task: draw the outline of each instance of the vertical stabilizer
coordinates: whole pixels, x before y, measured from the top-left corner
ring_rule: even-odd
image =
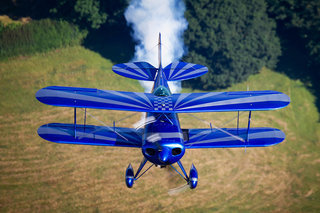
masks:
[[[159,66],[159,70],[162,66],[161,60],[162,62],[161,55],[161,34],[159,31],[159,35],[158,48],[158,56]]]

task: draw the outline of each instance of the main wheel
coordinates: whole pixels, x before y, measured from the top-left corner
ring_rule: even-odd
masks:
[[[192,163],[192,166],[190,170],[189,177],[189,185],[191,189],[193,189],[197,187],[198,179],[198,173],[196,169]]]
[[[132,187],[134,183],[134,172],[132,167],[130,163],[128,167],[126,170],[125,181],[128,188],[132,188]]]

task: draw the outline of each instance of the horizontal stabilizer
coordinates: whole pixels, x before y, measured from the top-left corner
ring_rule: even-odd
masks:
[[[174,94],[170,96],[156,96],[150,93],[128,92],[105,90],[101,90],[89,88],[51,86],[39,90],[36,94],[36,98],[43,103],[56,106],[104,109],[130,111],[151,112],[174,113],[216,112],[223,111],[246,111],[273,110],[282,108],[286,106],[290,103],[290,98],[286,95],[280,92],[274,91],[251,91],[229,92],[190,93]]]
[[[163,70],[168,81],[180,81],[195,78],[200,76],[208,72],[208,68],[202,65],[189,63],[183,62],[174,62],[165,67]]]
[[[281,130],[273,128],[262,127],[262,128],[249,128],[249,133],[247,136],[247,128],[238,128],[208,129],[189,129],[189,140],[185,142],[185,148],[228,148],[251,147],[264,147],[274,145],[282,142],[285,138],[285,134]]]
[[[131,62],[133,63],[129,63],[117,64],[112,67],[112,70],[116,73],[122,76],[129,78],[140,80],[150,81],[154,81],[157,70],[157,69],[150,64],[146,62]]]
[[[128,147],[142,147],[142,137],[136,129],[118,127],[110,128],[102,126],[86,125],[76,125],[76,130],[74,124],[51,123],[39,127],[38,131],[38,135],[44,139],[52,142],[61,143],[71,144],[88,145],[107,146]]]

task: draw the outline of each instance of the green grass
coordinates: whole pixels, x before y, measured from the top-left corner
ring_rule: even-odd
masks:
[[[128,91],[143,91],[137,81],[118,76],[111,71],[112,63],[93,52],[80,47],[72,47],[27,57],[16,57],[0,63],[0,89],[1,93],[0,112],[0,212],[125,212],[148,212],[152,211],[169,212],[320,212],[320,149],[319,140],[320,136],[319,115],[314,103],[315,99],[300,81],[294,81],[281,74],[264,68],[259,75],[251,76],[247,82],[233,86],[227,90],[246,90],[248,85],[251,90],[277,90],[288,94],[293,102],[286,108],[276,111],[252,113],[252,126],[266,126],[280,128],[287,134],[287,140],[276,146],[265,148],[239,149],[221,149],[187,150],[182,162],[189,168],[194,163],[199,173],[199,184],[197,189],[186,191],[174,196],[168,196],[168,190],[184,184],[182,180],[169,169],[153,168],[134,185],[133,189],[127,189],[124,182],[124,172],[130,162],[136,170],[142,157],[140,149],[82,146],[55,144],[42,140],[35,132],[40,125],[51,122],[72,122],[73,114],[72,109],[54,107],[41,104],[34,97],[36,90],[51,85],[90,87]],[[100,110],[88,110],[94,115],[108,124],[132,113]],[[196,115],[219,126],[236,115],[236,113],[200,113]],[[181,125],[186,128],[207,127],[188,115],[180,114]],[[129,119],[121,122],[122,126],[130,126],[141,118],[139,113]],[[241,114],[241,125],[246,126],[246,114]],[[94,119],[88,118],[89,123],[98,124]],[[235,121],[226,126],[236,126]],[[83,115],[79,109],[78,116]],[[190,92],[190,88],[183,91]]]
[[[39,54],[29,57],[18,57],[7,62],[1,63],[0,71],[1,77],[0,94],[3,100],[0,104],[0,114],[10,113],[24,113],[34,111],[35,108],[40,106],[40,109],[48,108],[39,103],[34,97],[36,91],[43,87],[51,85],[97,87],[107,89],[121,89],[121,85],[127,85],[129,90],[137,90],[140,84],[136,81],[117,76],[110,71],[112,66],[111,62],[104,59],[97,54],[78,46],[64,49],[60,49],[47,53]]]
[[[86,37],[87,33],[85,30],[80,30],[78,26],[70,24],[66,21],[60,20],[43,19],[39,20],[34,20],[24,24],[17,24],[14,22],[7,24],[2,23],[0,18],[0,60],[4,60],[11,57],[23,55],[31,55],[37,53],[43,52],[47,52],[51,50],[60,48],[68,46],[76,46],[81,44],[82,40]]]

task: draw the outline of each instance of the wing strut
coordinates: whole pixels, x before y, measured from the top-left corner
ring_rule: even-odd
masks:
[[[85,110],[84,115],[84,129],[86,125],[86,107],[85,109],[84,112]]]
[[[115,127],[113,128],[112,128],[108,126],[103,122],[91,114],[92,113],[87,112],[86,111],[86,115],[88,113],[89,115],[90,116],[94,119],[100,123],[105,127],[114,132],[119,136],[127,141],[129,141],[128,139],[119,133],[120,132],[115,131]]]
[[[226,134],[227,134],[232,137],[236,138],[236,139],[241,141],[244,142],[246,141],[240,137],[229,132],[224,130],[221,128],[220,128],[213,124],[205,120],[201,119],[194,115],[188,113],[187,115],[191,116],[192,117],[205,123],[206,124],[210,125],[211,129],[212,127],[212,126],[217,130],[215,131],[220,131]],[[223,126],[227,124],[236,118],[233,118],[233,119],[225,123],[224,124]]]
[[[76,140],[76,106],[74,109],[74,137]]]
[[[248,124],[247,133],[246,142],[249,142],[249,134],[251,119],[251,111],[249,111]]]
[[[78,108],[74,107],[74,137],[76,140],[77,133],[77,129],[76,131],[77,127],[77,109]],[[86,126],[86,107],[84,110],[84,130]]]
[[[245,143],[245,153],[246,151],[246,145],[248,144],[249,140],[249,133],[251,121],[251,111],[249,111],[248,123],[247,134],[246,140]]]
[[[237,121],[237,135],[239,135],[239,112],[238,110]]]

